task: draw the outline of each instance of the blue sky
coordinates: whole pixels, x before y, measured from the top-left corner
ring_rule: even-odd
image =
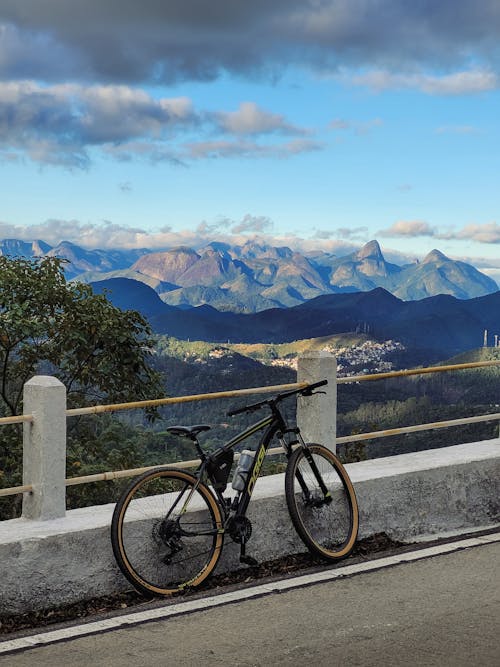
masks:
[[[404,261],[422,256],[436,247],[456,259],[466,259],[499,280],[500,102],[500,3],[496,0],[446,0],[412,3],[393,0],[255,0],[251,3],[236,0],[171,0],[167,2],[120,0],[2,0],[0,7],[0,237],[41,238],[52,244],[66,239],[90,247],[135,246],[158,248],[188,243],[198,245],[214,238],[237,240],[258,234],[271,242],[305,248],[324,248],[341,254],[376,237],[389,259]]]

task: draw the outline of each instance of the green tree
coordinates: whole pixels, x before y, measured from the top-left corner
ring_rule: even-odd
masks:
[[[56,258],[28,259],[13,259],[1,256],[0,261],[0,414],[9,416],[22,413],[23,384],[35,374],[49,374],[58,377],[67,387],[69,406],[81,406],[104,401],[110,403],[154,398],[164,394],[160,374],[149,365],[153,344],[149,326],[138,312],[122,311],[111,304],[104,295],[95,295],[89,285],[65,281],[63,260]],[[88,422],[76,420],[68,427],[68,465],[74,462],[76,453],[93,445],[94,463],[101,463],[103,470],[109,465],[121,467],[120,462],[126,465],[132,460],[133,436],[127,446],[109,447],[109,435],[99,449],[99,431],[110,430],[109,419],[96,429],[89,429]],[[5,487],[20,484],[22,451],[20,425],[11,427],[3,426],[0,431],[0,485]],[[0,517],[15,515],[19,504],[6,500],[0,506]],[[86,474],[85,465],[80,472]]]
[[[112,401],[138,400],[158,396],[161,390],[160,377],[147,363],[153,345],[149,326],[139,313],[132,311],[122,311],[111,304],[104,295],[95,295],[90,285],[66,281],[63,268],[63,260],[56,258],[30,259],[13,259],[0,256],[0,397],[5,414],[19,414],[23,384],[36,373],[44,372],[57,376],[66,386],[70,403],[77,404],[106,398]]]

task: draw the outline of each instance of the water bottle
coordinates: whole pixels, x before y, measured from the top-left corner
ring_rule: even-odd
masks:
[[[242,450],[239,461],[233,477],[232,484],[233,489],[240,492],[244,489],[248,474],[254,460],[255,452],[250,450]]]

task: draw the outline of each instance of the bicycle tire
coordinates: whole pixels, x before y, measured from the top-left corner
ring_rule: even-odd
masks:
[[[185,471],[169,468],[156,468],[135,478],[122,495],[115,507],[111,527],[111,540],[115,559],[123,574],[138,591],[148,596],[168,596],[198,585],[210,575],[217,563],[222,549],[224,533],[221,509],[211,491],[193,475]]]
[[[338,458],[324,446],[310,443],[306,448],[299,448],[294,451],[289,460],[285,476],[285,492],[288,509],[294,526],[301,539],[311,552],[329,561],[336,561],[345,558],[351,553],[357,538],[359,523],[359,514],[357,500],[352,483],[344,467]],[[308,459],[308,452],[311,455],[327,488],[329,496],[324,494],[320,487],[315,474]]]

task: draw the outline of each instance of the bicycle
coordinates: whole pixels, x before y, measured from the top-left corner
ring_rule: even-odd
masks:
[[[146,595],[167,596],[198,585],[208,577],[218,562],[226,535],[240,545],[240,561],[249,565],[258,564],[253,558],[246,555],[246,545],[251,536],[252,526],[246,512],[267,451],[274,437],[280,442],[287,459],[285,478],[285,497],[293,525],[309,551],[328,561],[338,561],[351,553],[357,537],[359,521],[357,500],[352,483],[343,465],[331,451],[321,444],[305,444],[298,427],[289,427],[278,405],[285,399],[295,395],[310,396],[328,381],[323,380],[229,412],[228,416],[253,412],[269,407],[270,413],[212,452],[206,453],[199,444],[198,434],[210,429],[209,425],[174,426],[167,429],[170,433],[191,439],[202,462],[195,473],[168,467],[155,468],[140,475],[132,481],[116,504],[111,525],[111,538],[114,555],[122,572],[138,591]],[[255,452],[244,451],[232,480],[235,497],[224,497],[234,457],[234,447],[259,431],[264,431]]]

